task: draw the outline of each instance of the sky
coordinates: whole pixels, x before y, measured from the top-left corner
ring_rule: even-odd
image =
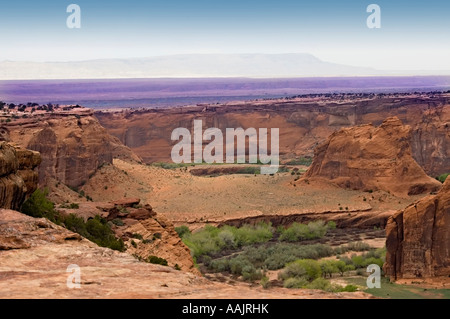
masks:
[[[321,59],[329,62],[387,70],[450,70],[450,0],[415,1],[411,0],[317,0],[313,1],[293,0],[147,0],[105,1],[83,0],[0,0],[0,61],[73,61],[99,59],[145,57],[180,54],[217,53],[310,53]],[[381,29],[369,29],[365,21],[370,14],[365,11],[370,3],[378,4],[381,9]],[[68,29],[66,19],[70,14],[66,12],[67,6],[73,3],[81,7],[81,29]]]

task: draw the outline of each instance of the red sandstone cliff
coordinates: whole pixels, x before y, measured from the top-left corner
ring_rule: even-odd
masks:
[[[365,125],[349,128],[345,128],[332,134],[326,142],[316,148],[313,163],[305,174],[303,179],[323,178],[345,188],[364,190],[383,190],[399,196],[414,195],[438,190],[442,184],[426,175],[422,168],[418,165],[411,155],[410,138],[410,126],[404,126],[400,120],[394,117],[386,119],[378,128],[371,125]]]
[[[88,109],[82,109],[72,113],[53,113],[41,114],[19,119],[4,124],[0,127],[1,139],[12,141],[24,147],[41,153],[42,161],[39,170],[39,184],[44,184],[47,178],[53,178],[71,187],[78,187],[88,180],[103,163],[112,163],[113,158],[131,159],[136,161],[140,160],[130,149],[126,147],[116,138],[111,136],[107,132],[92,115],[92,111]]]
[[[40,164],[41,160],[39,153],[28,150],[15,147],[5,142],[0,142],[0,208],[15,209],[19,209],[21,205],[27,197],[36,190],[38,182],[38,174],[34,169]]]
[[[386,261],[384,268],[385,273],[393,280],[401,279],[424,278],[439,276],[450,277],[450,179],[447,179],[441,191],[436,195],[426,197],[404,209],[398,212],[389,218],[386,229],[387,236],[386,245],[387,250]]]

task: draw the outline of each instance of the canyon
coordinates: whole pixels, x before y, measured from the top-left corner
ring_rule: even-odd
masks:
[[[175,231],[175,226],[188,225],[192,231],[209,224],[239,226],[270,221],[275,227],[317,220],[334,221],[339,228],[378,231],[386,226],[387,240],[386,272],[394,281],[406,278],[448,276],[448,206],[449,180],[444,186],[433,178],[450,171],[450,113],[449,94],[428,94],[403,96],[378,95],[368,96],[352,95],[326,98],[310,96],[279,100],[265,100],[178,108],[97,112],[80,107],[40,113],[1,122],[0,127],[0,241],[1,291],[15,281],[10,297],[66,297],[189,298],[203,297],[250,298],[368,298],[364,293],[330,293],[274,287],[267,291],[242,282],[222,283],[202,278],[187,247]],[[170,162],[172,130],[180,127],[193,128],[193,119],[202,119],[205,127],[228,128],[280,128],[280,152],[283,170],[271,176],[258,174],[238,174],[241,164],[178,166],[163,168],[153,162]],[[99,247],[80,236],[43,219],[35,219],[16,212],[29,195],[38,187],[47,188],[56,209],[67,215],[73,213],[87,221],[98,214],[110,223],[116,237],[124,241],[128,252],[122,253]],[[75,261],[89,272],[83,284],[83,294],[65,289],[65,267]],[[168,261],[168,267],[142,262],[153,255]],[[50,283],[37,295],[27,288],[27,282],[42,286],[44,282]],[[305,159],[313,159],[310,166],[296,163]],[[54,276],[47,275],[49,265]]]
[[[214,127],[224,131],[228,128],[280,128],[279,145],[281,161],[288,161],[294,158],[305,157],[313,157],[315,147],[324,142],[334,132],[342,128],[365,124],[379,125],[388,117],[398,117],[403,124],[411,127],[410,141],[413,157],[429,176],[435,177],[448,172],[450,165],[450,132],[448,124],[450,120],[450,93],[435,93],[399,95],[374,95],[355,94],[304,96],[287,99],[274,99],[206,105],[179,108],[102,111],[95,112],[95,116],[111,135],[116,137],[147,163],[158,162],[171,162],[171,150],[174,143],[171,139],[172,130],[180,127],[189,128],[193,132],[193,119],[202,120],[204,127]]]

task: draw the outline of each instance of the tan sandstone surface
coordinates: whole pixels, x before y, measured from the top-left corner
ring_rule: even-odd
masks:
[[[362,292],[334,294],[313,290],[296,290],[280,288],[265,290],[259,287],[250,287],[245,284],[229,284],[213,282],[193,274],[175,270],[173,268],[141,262],[127,254],[100,247],[44,219],[35,219],[11,210],[0,210],[0,298],[112,298],[116,299],[131,298],[180,298],[184,299],[195,298],[257,298],[261,299],[278,298],[371,298]],[[80,269],[80,288],[68,288],[67,281],[70,274],[67,270],[68,265],[78,265]]]

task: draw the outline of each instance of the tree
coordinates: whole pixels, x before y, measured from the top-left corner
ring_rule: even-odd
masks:
[[[327,276],[327,275],[331,278],[333,273],[335,273],[339,272],[339,270],[336,264],[337,262],[330,260],[321,260],[319,264],[324,278],[328,277]]]
[[[281,278],[285,280],[292,277],[299,278],[303,278],[309,281],[319,278],[322,274],[321,268],[319,264],[316,260],[308,259],[301,259],[290,263],[286,265],[285,269],[280,273]]]

